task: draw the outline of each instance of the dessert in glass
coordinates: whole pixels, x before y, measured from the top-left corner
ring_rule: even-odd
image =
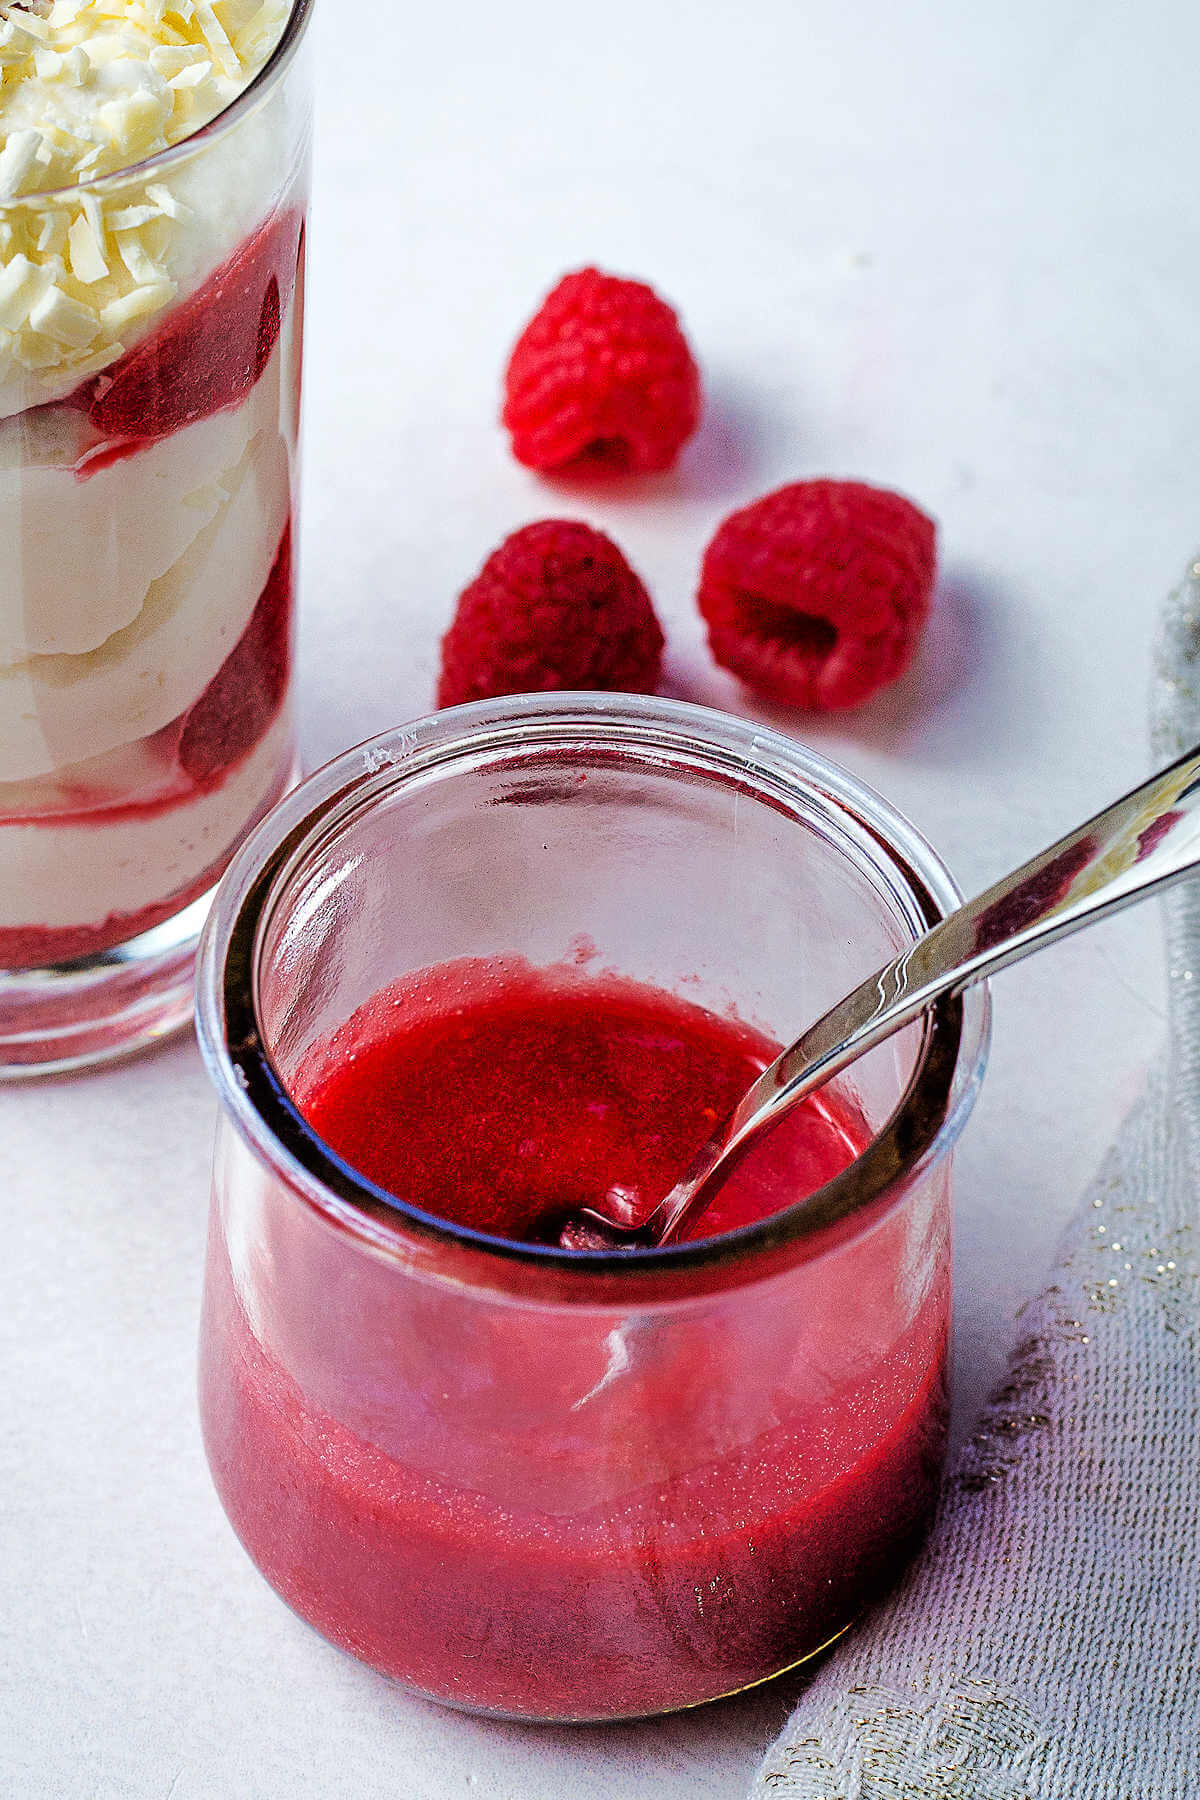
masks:
[[[221,1100],[201,1341],[201,1413],[209,1463],[223,1504],[251,1559],[292,1608],[338,1646],[438,1701],[514,1718],[576,1720],[642,1716],[705,1702],[771,1677],[827,1644],[897,1574],[928,1524],[943,1457],[950,1292],[951,1150],[982,1075],[988,1005],[982,990],[945,1002],[786,1120],[745,1161],[686,1243],[612,1251],[562,1248],[561,1219],[616,1185],[655,1200],[772,1049],[959,902],[948,873],[914,829],[854,779],[780,736],[700,708],[627,696],[549,695],[476,703],[409,726],[344,755],[290,795],[233,860],[205,930],[196,992],[201,1045]]]
[[[237,844],[294,779],[295,754],[289,705],[306,206],[312,114],[303,42],[308,0],[0,0],[0,1072],[69,1067],[126,1050],[187,1020],[195,945],[210,891]]]

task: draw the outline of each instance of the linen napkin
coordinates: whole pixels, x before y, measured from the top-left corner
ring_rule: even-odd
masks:
[[[757,1775],[753,1800],[1200,1800],[1200,882],[1193,879],[1166,897],[1170,1022],[1165,1055],[1086,1195],[1062,1243],[1049,1285],[1023,1312],[1006,1377],[951,1467],[932,1538],[898,1591],[822,1665]],[[1155,754],[1165,764],[1200,742],[1200,559],[1167,604],[1157,648],[1152,709]]]

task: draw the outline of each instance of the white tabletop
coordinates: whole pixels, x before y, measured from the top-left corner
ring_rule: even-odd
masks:
[[[882,790],[926,831],[970,889],[1143,775],[1145,688],[1157,604],[1200,538],[1195,441],[1197,377],[1194,95],[1200,12],[1168,0],[1133,8],[1022,0],[997,8],[941,3],[615,0],[589,11],[533,0],[411,8],[322,0],[320,149],[312,247],[301,685],[308,762],[427,708],[452,597],[504,533],[535,516],[578,514],[610,530],[650,584],[671,637],[670,692],[741,710],[747,702],[708,662],[691,596],[701,546],[724,511],[787,479],[832,472],[898,485],[940,519],[944,575],[935,619],[915,671],[856,718],[784,721]],[[604,1729],[520,1729],[457,1716],[411,1698],[328,1647],[279,1603],[239,1551],[208,1484],[195,1422],[193,1367],[213,1104],[193,1046],[184,1043],[96,1076],[0,1091],[0,1169],[8,1220],[0,1280],[5,1406],[0,1431],[0,1792],[38,1800],[295,1800],[303,1795],[415,1800],[475,1792],[502,1800],[726,1800],[740,1794],[789,1703],[786,1685],[678,1720]],[[1147,908],[1001,978],[991,1075],[959,1155],[958,1428],[1000,1367],[1018,1303],[1037,1285],[1060,1228],[1161,1041],[1159,922]],[[650,279],[681,308],[708,381],[709,419],[675,475],[597,490],[548,488],[512,463],[495,421],[499,373],[515,331],[559,273],[588,261]]]

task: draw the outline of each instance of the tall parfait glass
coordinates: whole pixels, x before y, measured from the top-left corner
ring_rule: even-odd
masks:
[[[37,104],[54,104],[56,124],[0,114],[0,1074],[57,1070],[110,1057],[172,1030],[190,1016],[193,957],[209,894],[237,845],[294,780],[296,763],[290,704],[305,242],[312,98],[305,38],[312,0],[239,0],[153,5],[124,0],[130,29],[156,34],[139,62],[105,10],[86,0],[0,0],[0,71],[36,69]],[[62,142],[129,145],[134,161],[105,174],[100,147],[79,157],[84,176],[69,185],[39,186],[37,159],[53,181]],[[232,97],[214,116],[148,156],[137,152],[211,84]]]

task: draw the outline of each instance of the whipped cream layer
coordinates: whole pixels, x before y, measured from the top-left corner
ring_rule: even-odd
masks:
[[[61,823],[78,824],[80,813],[184,798],[194,792],[194,786],[178,762],[183,720],[175,725],[140,741],[76,764],[60,766],[44,777],[0,784],[0,825],[25,822],[55,823],[54,814],[64,815]]]
[[[199,285],[286,187],[301,132],[288,115],[287,93],[278,88],[244,119],[177,161],[134,167],[189,138],[253,81],[276,47],[292,8],[288,0],[53,0],[46,11],[26,11],[12,0],[0,0],[0,417],[69,394],[87,375],[110,365],[144,336],[164,310]]]
[[[79,824],[0,823],[0,929],[30,927],[53,929],[102,925],[109,917],[134,914],[188,888],[220,861],[279,796],[292,770],[292,723],[286,706],[264,737],[214,790],[140,814],[120,813],[108,824],[102,812]]]
[[[32,462],[29,422],[17,418],[0,430],[0,540],[7,548],[0,574],[0,784],[39,778],[136,742],[165,727],[191,706],[211,681],[245,628],[265,585],[291,511],[293,473],[284,429],[291,421],[293,335],[284,332],[270,364],[242,406],[197,423],[79,480],[70,462],[69,423],[45,462]],[[14,438],[5,461],[4,439]]]
[[[93,651],[139,616],[151,584],[169,571],[230,501],[230,486],[254,438],[277,427],[279,393],[275,370],[270,366],[243,406],[197,423],[88,473],[85,466],[96,439],[84,415],[66,408],[41,409],[0,423],[0,627],[0,669],[32,658]]]

